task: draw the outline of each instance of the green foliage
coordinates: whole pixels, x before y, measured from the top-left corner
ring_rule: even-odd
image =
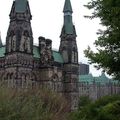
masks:
[[[91,16],[86,16],[91,19],[96,18],[100,18],[101,22],[102,25],[106,27],[106,29],[104,30],[99,30],[98,33],[99,37],[98,38],[94,43],[97,49],[97,52],[93,52],[90,48],[89,46],[87,50],[85,50],[85,54],[89,59],[91,64],[92,63],[97,64],[96,66],[99,70],[99,68],[103,68],[108,74],[113,75],[116,77],[120,78],[120,0],[92,0],[86,5],[85,5],[87,8],[91,10],[91,9],[94,10]]]
[[[91,103],[92,102],[89,98],[88,96],[81,96],[79,99],[78,108],[79,110],[83,108],[85,106]]]
[[[116,101],[112,103],[110,103],[103,107],[100,112],[99,119],[100,120],[102,118],[104,118],[104,120],[119,120],[120,118],[120,100],[118,101]]]
[[[70,120],[120,120],[120,97],[119,95],[116,95],[112,96],[106,96],[94,102],[89,102],[91,103],[87,104],[83,107],[77,111],[74,112],[70,114]]]
[[[57,95],[54,93],[47,90],[31,89],[17,90],[19,89],[9,89],[2,87],[0,89],[0,120],[65,120],[67,113],[67,104],[66,102],[61,96]]]
[[[84,113],[83,114],[83,110],[85,112],[88,105],[89,107],[90,102],[91,104],[92,102],[89,98],[88,96],[81,96],[79,99],[78,106],[78,110],[76,111],[71,112],[69,116],[68,120],[82,120],[80,119],[85,120],[84,117],[82,117]]]

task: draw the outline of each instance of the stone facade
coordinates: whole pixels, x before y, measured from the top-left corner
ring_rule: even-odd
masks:
[[[108,76],[107,78],[103,72],[102,75],[98,77],[94,77],[90,74],[86,75],[80,75],[79,80],[78,87],[79,85],[79,96],[89,96],[90,99],[95,100],[99,99],[100,98],[107,95],[120,94],[120,84],[119,80],[114,80],[108,78]]]
[[[71,111],[77,107],[78,95],[78,85],[77,87],[78,79],[79,68],[78,59],[78,54],[76,40],[76,36],[75,27],[72,22],[72,9],[71,5],[70,0],[66,0],[65,2],[64,11],[64,23],[61,35],[61,42],[60,46],[59,51],[53,51],[52,48],[52,40],[44,38],[45,37],[39,37],[39,45],[37,46],[36,47],[33,43],[33,35],[31,26],[31,22],[32,16],[30,11],[29,2],[26,0],[14,0],[13,3],[12,8],[10,14],[10,22],[6,38],[6,44],[5,46],[1,45],[0,50],[0,78],[8,84],[8,87],[17,88],[40,87],[44,87],[52,90],[63,95],[69,102]]]
[[[92,84],[88,84],[88,78],[84,81],[81,82],[81,77],[79,74],[78,52],[76,40],[77,34],[76,36],[76,31],[72,21],[72,13],[73,13],[71,5],[70,0],[65,0],[64,11],[63,9],[64,15],[64,22],[60,38],[61,39],[60,44],[59,51],[54,51],[52,48],[52,40],[43,37],[39,37],[38,41],[40,45],[36,46],[33,44],[33,35],[31,26],[31,22],[32,16],[30,11],[29,2],[26,0],[14,0],[10,14],[10,22],[6,38],[6,45],[2,45],[1,38],[0,41],[0,75],[1,81],[7,82],[8,87],[17,88],[26,88],[33,87],[31,88],[40,87],[44,87],[52,90],[62,95],[67,99],[70,106],[70,110],[73,110],[77,108],[79,96],[86,95],[95,100],[101,96],[109,94],[116,93],[114,91],[120,92],[119,87],[115,86],[112,84],[106,84],[102,85],[96,84],[93,80]]]

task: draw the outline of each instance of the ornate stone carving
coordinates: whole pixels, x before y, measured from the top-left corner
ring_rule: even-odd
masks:
[[[12,38],[12,50],[15,51],[16,49],[16,38],[15,34]]]
[[[44,50],[41,55],[41,62],[42,64],[47,65],[48,63],[48,54],[46,50]]]
[[[11,52],[11,50],[15,51],[16,49],[16,37],[14,31],[11,31],[9,36],[8,43],[8,52]]]
[[[52,50],[51,45],[52,41],[48,39],[42,38],[43,37],[39,38],[40,42],[40,47],[39,45],[40,49],[40,62],[42,66],[51,66],[53,62]]]
[[[20,47],[20,51],[25,52],[23,51],[28,51],[26,52],[31,53],[30,44],[30,38],[27,31],[25,31],[21,38]]]
[[[12,37],[10,35],[8,42],[8,46],[9,44],[8,48],[8,52],[11,52],[11,48],[12,48],[11,44],[12,40]]]

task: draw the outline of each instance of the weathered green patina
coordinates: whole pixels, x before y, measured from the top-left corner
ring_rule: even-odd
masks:
[[[54,62],[55,61],[60,63],[64,63],[63,59],[61,55],[58,51],[53,51]]]
[[[63,59],[61,55],[58,51],[53,50],[53,53],[54,61],[60,63],[64,63]],[[39,50],[38,46],[34,46],[33,49],[33,56],[34,58],[38,58],[39,60],[40,57]],[[5,55],[5,46],[1,47],[0,48],[0,57],[4,57]]]
[[[52,53],[53,53],[54,61],[60,63],[64,63],[63,59],[61,55],[58,51],[53,50]],[[34,58],[40,58],[39,50],[40,49],[36,46],[33,47],[33,52]]]
[[[0,48],[0,57],[4,57],[5,55],[5,46],[1,47]]]
[[[36,58],[40,58],[39,49],[37,46],[33,46],[33,57]]]
[[[15,12],[20,13],[24,13],[26,11],[27,5],[27,0],[15,0]]]
[[[79,75],[79,82],[81,82],[91,84],[94,82],[94,76],[93,78],[92,74],[87,74],[89,75]]]
[[[64,29],[66,34],[73,34],[74,32],[74,28],[72,20],[72,11],[73,13],[71,4],[70,0],[66,0],[65,3],[63,11],[64,13]]]
[[[65,3],[63,12],[71,12],[72,13],[73,12],[70,0],[66,0]]]
[[[120,84],[120,82],[118,80],[114,80],[109,78],[103,73],[101,75],[97,77],[93,77],[92,74],[84,75],[79,75],[79,82],[81,82],[86,83],[90,85],[90,84],[94,84],[95,82],[96,86],[98,84],[99,85],[112,84],[110,83],[115,84]]]

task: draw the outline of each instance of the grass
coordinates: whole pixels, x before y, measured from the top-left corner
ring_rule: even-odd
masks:
[[[1,85],[0,88],[0,120],[66,120],[67,112],[68,110],[68,106],[66,100],[61,96],[49,90],[45,89],[37,89],[39,88],[31,89],[14,89],[6,88],[5,86]]]

